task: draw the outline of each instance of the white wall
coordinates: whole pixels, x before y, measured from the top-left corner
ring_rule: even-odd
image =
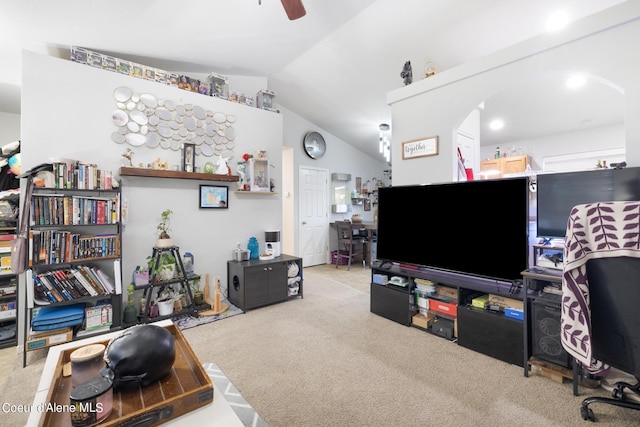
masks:
[[[93,68],[69,61],[24,51],[23,58],[22,121],[22,161],[24,170],[55,157],[71,158],[96,163],[100,168],[116,172],[126,161],[122,156],[127,147],[112,142],[110,136],[116,129],[111,120],[112,113],[116,108],[113,92],[116,87],[126,86],[138,93],[150,93],[159,98],[198,105],[206,109],[236,115],[236,144],[235,153],[238,159],[245,152],[252,153],[259,149],[265,149],[272,164],[271,173],[278,191],[282,181],[281,158],[283,115],[197,94],[160,84]],[[170,207],[174,212],[172,221],[173,237],[183,253],[188,250],[195,255],[196,273],[220,277],[222,286],[226,286],[226,265],[237,242],[246,247],[249,237],[254,236],[264,244],[264,230],[281,228],[282,214],[281,195],[248,197],[229,194],[229,208],[225,210],[198,209],[199,184],[229,185],[230,192],[235,189],[235,183],[219,183],[206,181],[125,177],[122,181],[123,196],[129,203],[129,217],[123,233],[123,279],[127,284],[135,266],[145,263],[152,250],[156,236],[155,226],[162,210]],[[134,147],[134,164],[147,163],[159,157],[173,164],[180,164],[180,152],[144,147]],[[202,168],[207,158],[198,155],[196,165]]]
[[[0,148],[8,143],[16,141],[21,139],[20,128],[20,115],[8,113],[0,112]]]
[[[188,180],[123,177],[123,197],[129,202],[129,217],[123,233],[123,279],[127,281],[136,265],[144,263],[152,248],[156,235],[155,225],[162,209],[171,208],[175,213],[172,221],[173,235],[182,252],[191,251],[195,256],[197,273],[220,277],[222,286],[226,286],[226,262],[237,242],[245,248],[249,237],[254,236],[263,244],[265,230],[280,229],[290,234],[295,245],[293,256],[297,254],[297,179],[299,166],[304,165],[327,169],[331,172],[343,172],[362,177],[364,181],[373,177],[382,178],[386,165],[314,125],[296,114],[281,107],[282,115],[184,91],[164,85],[93,68],[65,60],[25,51],[23,57],[22,119],[23,161],[24,170],[55,157],[72,158],[98,164],[100,168],[116,171],[127,162],[122,156],[127,147],[111,141],[110,136],[116,129],[111,120],[112,113],[116,108],[113,92],[116,87],[126,86],[138,93],[149,93],[161,98],[188,103],[237,116],[235,157],[265,148],[272,165],[271,176],[275,181],[277,195],[241,196],[230,194],[229,210],[199,210],[198,205],[199,183],[227,185],[233,190],[236,183],[217,183]],[[321,131],[327,142],[327,154],[319,160],[310,159],[302,149],[302,137],[310,130]],[[150,162],[159,157],[173,164],[180,164],[180,152],[132,146],[134,164]],[[283,158],[288,162],[286,179],[282,176]],[[199,156],[195,164],[202,168],[207,159]],[[365,219],[372,219],[373,211],[366,213]],[[283,224],[283,217],[294,223]],[[283,157],[283,145],[288,153]],[[235,175],[235,162],[231,168]]]
[[[544,159],[548,157],[593,152],[608,149],[625,149],[625,129],[623,125],[605,126],[577,132],[569,132],[539,138],[513,141],[508,144],[520,147],[526,147],[525,151],[529,156],[531,167],[534,171],[543,170]],[[483,159],[489,159],[494,157],[495,147],[491,146],[483,146],[480,151]],[[604,158],[600,160],[607,160],[608,164],[612,163],[611,159]]]
[[[524,83],[538,73],[553,70],[585,70],[623,89],[625,94],[625,134],[627,162],[630,166],[640,166],[640,122],[634,119],[640,114],[640,61],[636,52],[635,42],[640,36],[640,2],[627,2],[592,17],[580,21],[562,34],[544,34],[489,56],[444,72],[389,93],[387,99],[392,108],[393,137],[392,146],[392,156],[394,160],[393,185],[451,181],[456,172],[454,131],[474,107],[505,88]],[[401,160],[401,142],[433,135],[439,135],[440,148],[438,156],[406,160]]]

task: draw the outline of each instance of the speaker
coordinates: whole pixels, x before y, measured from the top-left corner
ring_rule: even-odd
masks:
[[[560,304],[558,303],[537,299],[532,302],[531,328],[532,330],[531,338],[532,344],[532,356],[542,360],[547,361],[566,368],[571,368],[571,357],[562,346],[560,334],[561,330],[560,320],[561,312]]]

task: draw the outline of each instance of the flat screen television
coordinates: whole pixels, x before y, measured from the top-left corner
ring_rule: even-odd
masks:
[[[625,201],[640,200],[640,167],[619,169],[600,169],[585,171],[542,174],[537,175],[537,237],[554,238],[564,238],[568,219],[571,210],[575,205],[604,201]]]
[[[379,189],[377,259],[415,266],[432,268],[486,278],[510,281],[521,279],[521,272],[528,267],[528,177],[424,185],[383,187]]]

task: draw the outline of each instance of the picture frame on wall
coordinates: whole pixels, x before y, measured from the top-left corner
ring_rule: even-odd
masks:
[[[182,150],[182,171],[187,172],[195,172],[195,147],[196,147],[194,143],[188,143],[184,142]]]
[[[200,186],[199,199],[199,208],[204,209],[227,209],[229,204],[228,201],[228,186],[221,186],[201,184]]]

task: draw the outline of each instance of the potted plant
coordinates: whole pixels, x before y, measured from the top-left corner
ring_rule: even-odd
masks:
[[[135,287],[133,283],[131,283],[127,286],[127,290],[128,296],[127,305],[125,306],[123,315],[123,319],[125,323],[132,323],[136,322],[137,318],[137,310],[135,306],[134,299],[134,293]]]
[[[173,240],[170,236],[170,222],[172,213],[173,213],[171,209],[165,209],[161,214],[161,219],[155,228],[158,230],[159,234],[158,238],[156,242],[156,247],[168,247],[173,246]]]
[[[173,290],[172,288],[168,287],[161,292],[156,302],[158,306],[159,315],[164,316],[172,314],[174,310],[174,306],[175,302],[179,300],[180,296],[179,292]]]
[[[151,256],[147,257],[148,264],[148,269],[151,277],[155,276],[156,280],[169,280],[173,278],[175,274],[176,268],[176,261],[175,257],[170,254],[165,252],[160,255],[157,261],[157,267],[156,264],[156,257]]]
[[[195,305],[200,305],[204,303],[204,294],[200,287],[200,279],[196,279],[191,282],[193,301],[194,306]]]

